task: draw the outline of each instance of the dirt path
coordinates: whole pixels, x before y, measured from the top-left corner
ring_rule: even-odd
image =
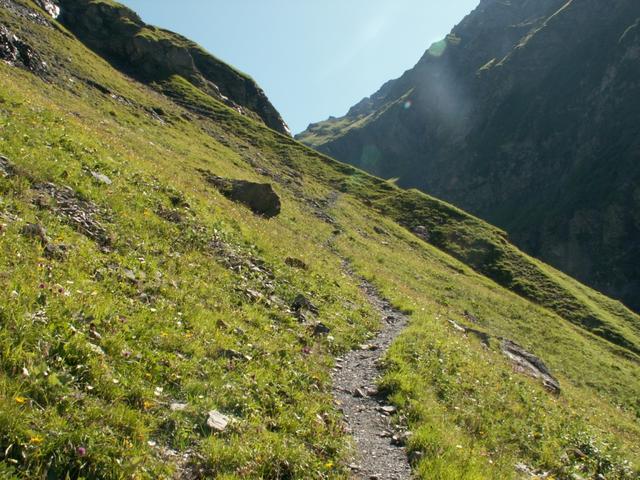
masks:
[[[352,464],[353,477],[358,479],[379,480],[403,480],[411,478],[411,471],[405,449],[399,445],[402,441],[402,434],[394,431],[390,421],[390,415],[396,410],[386,403],[384,398],[377,394],[376,382],[381,375],[376,365],[397,336],[408,324],[408,318],[403,314],[392,307],[389,302],[383,299],[372,285],[361,280],[361,288],[380,315],[382,322],[382,330],[376,338],[367,344],[337,360],[337,365],[333,375],[333,394],[339,409],[343,412],[349,431],[353,438],[357,452]]]

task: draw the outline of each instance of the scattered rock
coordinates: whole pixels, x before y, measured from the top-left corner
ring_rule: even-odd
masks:
[[[376,225],[373,228],[374,232],[379,234],[382,235],[388,235],[386,231],[380,227]]]
[[[306,270],[308,269],[308,265],[303,261],[299,259],[290,257],[285,258],[285,264],[293,268],[297,268],[299,269]]]
[[[449,320],[449,322],[455,330],[460,331],[458,332],[466,333],[467,329],[456,322],[452,320]]]
[[[155,213],[161,218],[175,224],[180,224],[184,222],[184,218],[182,214],[178,211],[173,209],[167,209],[161,208]]]
[[[294,300],[291,306],[291,309],[296,312],[304,311],[305,310],[310,312],[314,314],[318,314],[319,312],[318,308],[308,299],[303,295],[299,294]]]
[[[550,472],[544,472],[536,470],[529,466],[523,463],[517,463],[514,467],[517,472],[533,479],[545,479],[550,477]],[[583,477],[578,477],[581,479]]]
[[[56,244],[52,243],[43,226],[39,224],[27,224],[22,228],[21,233],[27,237],[38,239],[44,248],[44,255],[46,258],[63,261],[67,258],[68,247],[63,244]]]
[[[57,244],[49,242],[45,245],[44,250],[44,256],[49,259],[61,261],[66,260],[68,256],[69,247],[64,244]]]
[[[471,334],[475,336],[486,346],[490,346],[491,337],[488,333],[461,325],[456,322],[450,319],[449,322],[452,326],[456,330],[466,334]]]
[[[92,343],[88,343],[88,346],[91,351],[101,356],[104,356],[105,354],[104,350],[100,347],[99,346]]]
[[[367,396],[366,392],[359,388],[356,388],[353,392],[353,396],[357,398],[364,398]]]
[[[328,335],[331,331],[331,329],[322,323],[320,322],[314,326],[313,331],[313,335],[316,336]]]
[[[107,176],[101,173],[93,171],[89,172],[93,178],[100,183],[107,185],[112,185],[112,180]]]
[[[391,443],[396,446],[405,446],[407,443],[412,434],[412,432],[403,432],[397,433],[392,436]]]
[[[408,455],[408,459],[410,464],[412,465],[416,465],[424,457],[424,453],[419,451],[410,451]]]
[[[0,176],[5,177],[9,177],[15,175],[15,170],[9,159],[3,156],[0,156]]]
[[[242,353],[232,349],[219,349],[216,354],[216,358],[223,358],[229,360],[237,360],[248,361],[253,360],[251,356],[243,354]]]
[[[474,315],[466,310],[465,310],[463,314],[466,319],[475,324],[479,324],[480,322],[478,318]]]
[[[33,188],[44,196],[36,199],[36,203],[39,207],[49,209],[64,218],[76,230],[104,247],[110,246],[112,241],[110,236],[102,225],[95,217],[100,213],[100,209],[93,203],[82,199],[71,189],[67,187],[59,187],[51,183],[36,184]],[[46,197],[54,201],[49,203]]]
[[[50,240],[43,226],[39,224],[27,224],[21,229],[21,234],[28,237],[38,239],[43,245],[47,245]]]
[[[224,432],[230,423],[231,419],[217,411],[209,411],[207,421],[207,426],[211,429],[217,432]]]
[[[176,402],[170,404],[170,410],[173,411],[183,411],[187,409],[188,405],[189,404]]]
[[[51,21],[34,9],[22,4],[15,0],[0,0],[0,8],[3,8],[10,12],[16,16],[30,21],[43,26],[51,26]]]
[[[376,397],[379,393],[379,391],[377,387],[371,387],[366,390],[366,395],[370,397]]]
[[[281,204],[279,196],[277,195],[270,184],[264,184],[241,180],[226,179],[207,172],[202,172],[208,182],[214,186],[225,196],[231,200],[244,204],[256,214],[269,218],[273,218],[279,214],[281,210]]]
[[[55,1],[51,0],[37,0],[38,5],[46,11],[52,18],[57,19],[60,14],[60,8]]]
[[[139,282],[138,278],[135,273],[132,270],[128,269],[123,269],[123,275],[125,279],[134,284],[136,284]]]
[[[501,347],[503,352],[513,363],[516,370],[532,377],[541,379],[545,388],[554,394],[559,395],[561,390],[558,380],[552,375],[550,371],[541,359],[532,354],[517,344],[509,340],[504,340]]]
[[[36,51],[30,46],[21,40],[6,27],[0,24],[0,59],[11,65],[20,67],[39,75],[45,74],[46,69],[46,64],[40,58]]]
[[[384,406],[379,408],[380,409],[378,410],[386,415],[391,415],[397,412],[397,408],[393,406]]]
[[[425,226],[417,226],[412,229],[413,233],[420,238],[427,242],[430,240],[430,234],[428,230]]]

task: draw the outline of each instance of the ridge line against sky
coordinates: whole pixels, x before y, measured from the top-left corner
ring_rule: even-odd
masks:
[[[265,91],[294,133],[304,130],[308,124],[343,114],[361,99],[374,93],[385,82],[397,77],[415,65],[431,43],[441,39],[478,4],[480,0],[458,0],[454,2],[438,0],[235,0],[181,0],[119,0],[140,14],[145,22],[177,32],[197,42],[217,57],[252,76]]]

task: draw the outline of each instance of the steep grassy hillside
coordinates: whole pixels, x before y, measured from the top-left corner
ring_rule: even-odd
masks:
[[[637,479],[640,444],[640,319],[620,305],[521,253],[506,241],[502,231],[417,191],[407,191],[323,156],[230,107],[176,73],[152,88],[121,74],[28,0],[0,0],[0,189],[0,371],[0,478],[141,479],[348,478],[352,444],[331,394],[330,373],[336,356],[365,343],[378,329],[380,320],[360,286],[362,276],[411,318],[411,324],[386,356],[380,389],[398,409],[395,420],[413,432],[407,444],[414,470],[421,479],[529,478],[547,471],[552,478]],[[270,220],[227,198],[210,181],[213,176],[272,184],[280,199],[280,213]],[[547,391],[539,380],[523,374],[501,351],[506,338],[542,358],[562,386],[559,395]],[[226,429],[206,424],[212,410],[231,419]],[[300,294],[316,306],[301,309]]]
[[[640,310],[640,171],[637,160],[640,149],[640,101],[639,34],[640,4],[634,0],[537,0],[483,0],[446,38],[432,46],[412,69],[351,109],[346,116],[311,125],[298,139],[336,158],[386,178],[397,178],[400,186],[417,188],[450,202],[506,230],[520,248],[602,292],[619,299],[636,311]]]

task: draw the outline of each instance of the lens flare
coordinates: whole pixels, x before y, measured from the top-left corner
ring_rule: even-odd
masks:
[[[409,110],[412,106],[412,102],[409,100],[407,100],[404,104],[404,108],[405,110]]]

